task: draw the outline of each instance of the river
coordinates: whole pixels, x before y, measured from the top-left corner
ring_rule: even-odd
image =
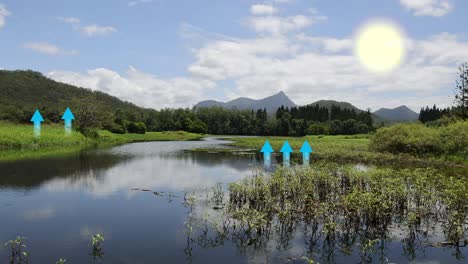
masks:
[[[259,162],[254,155],[186,152],[187,149],[220,147],[225,141],[207,137],[204,141],[134,143],[111,148],[90,150],[63,157],[0,163],[0,243],[20,235],[25,237],[26,250],[29,254],[30,263],[54,263],[60,258],[67,259],[67,263],[171,263],[304,263],[299,257],[307,255],[307,246],[300,234],[296,234],[286,247],[273,237],[266,248],[256,249],[227,239],[219,243],[204,243],[198,238],[187,244],[187,217],[189,210],[184,201],[184,196],[195,194],[202,197],[205,192],[211,192],[213,186],[220,184],[224,187],[229,183],[255,174],[259,169]],[[388,245],[386,256],[389,262],[406,263],[411,259],[417,263],[463,263],[455,257],[455,249],[430,247],[417,249],[416,257],[410,259],[399,241],[404,238],[395,238],[395,242]],[[90,237],[97,233],[102,234],[105,239],[103,243],[103,257],[95,259],[90,254]],[[358,255],[338,253],[332,261],[356,263],[362,260]],[[0,263],[6,263],[10,253],[8,247],[1,247],[0,252]],[[466,247],[460,254],[467,255]]]

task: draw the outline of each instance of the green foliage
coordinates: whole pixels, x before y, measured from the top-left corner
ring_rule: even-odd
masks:
[[[19,264],[24,263],[28,263],[29,254],[25,250],[26,246],[24,243],[26,238],[21,236],[17,236],[16,239],[7,241],[4,245],[5,246],[9,248],[10,254],[10,261],[8,261],[12,264],[18,263]]]
[[[131,122],[133,123],[129,123],[127,129],[129,133],[144,134],[146,133],[146,125],[142,122]]]
[[[418,155],[441,154],[443,150],[442,146],[442,142],[438,134],[436,129],[429,128],[421,124],[398,124],[391,127],[381,128],[376,132],[371,142],[371,149],[382,152],[399,153],[408,153]]]
[[[94,259],[98,258],[102,258],[103,254],[103,242],[105,241],[104,237],[100,234],[99,233],[94,235],[91,238],[91,243],[90,245],[92,249],[91,255],[92,255]]]
[[[307,130],[307,134],[312,135],[327,135],[331,132],[328,130],[330,130],[329,126],[326,125],[322,123],[314,123],[310,124]]]
[[[296,230],[305,230],[313,244],[330,243],[332,248],[335,242],[340,245],[360,245],[362,257],[372,261],[368,254],[372,254],[378,246],[383,248],[385,243],[378,243],[388,239],[394,230],[394,223],[408,226],[401,232],[407,232],[409,237],[414,237],[413,232],[419,232],[425,236],[437,237],[442,227],[445,235],[445,240],[454,245],[463,244],[467,234],[464,222],[467,218],[466,203],[468,196],[468,179],[464,177],[445,177],[434,169],[409,169],[369,168],[365,172],[353,166],[330,163],[315,163],[313,167],[288,169],[280,168],[270,174],[263,174],[243,179],[229,185],[229,205],[226,210],[227,222],[235,223],[234,227],[226,227],[233,237],[247,237],[251,241],[262,241],[266,238],[280,236],[279,241],[289,241]],[[405,245],[414,246],[414,240],[405,239]]]
[[[96,136],[95,130],[99,128],[101,124],[98,118],[99,112],[97,105],[98,105],[96,98],[93,94],[87,97],[80,99],[75,99],[74,105],[75,105],[74,111],[75,121],[78,127],[78,131],[80,131],[84,136],[95,138]]]
[[[53,81],[36,72],[30,71],[0,71],[0,120],[6,120],[17,123],[28,123],[35,109],[39,109],[45,119],[46,124],[63,122],[61,116],[66,107],[70,107],[75,115],[75,127],[83,134],[89,137],[95,137],[98,129],[102,128],[115,133],[144,133],[140,122],[146,126],[145,131],[188,131],[200,133],[231,135],[263,135],[304,136],[312,123],[320,123],[329,127],[333,134],[347,134],[366,133],[372,130],[372,117],[370,113],[351,108],[339,103],[324,106],[316,105],[288,108],[280,107],[275,114],[268,116],[266,109],[256,110],[228,110],[220,107],[189,109],[166,109],[158,110],[141,108],[104,93],[81,88]],[[329,120],[338,120],[343,123],[338,127],[332,127],[333,124],[328,124]]]
[[[371,141],[370,148],[377,151],[395,153],[407,153],[420,156],[461,155],[466,157],[468,150],[468,122],[457,122],[444,127],[428,127],[421,124],[398,124],[391,127],[381,128],[376,132]]]
[[[206,134],[208,131],[208,126],[202,121],[198,119],[196,119],[191,126],[189,131],[195,133]]]
[[[56,263],[57,264],[65,264],[67,260],[65,259],[60,258]]]
[[[463,122],[459,121],[461,122],[452,123],[445,127],[442,127],[438,129],[441,139],[442,137],[444,153],[448,155],[459,155],[463,157],[468,157],[468,121]]]
[[[31,125],[22,125],[0,122],[0,160],[12,160],[24,158],[34,158],[52,155],[57,155],[68,154],[89,147],[97,145],[110,145],[134,142],[152,141],[189,140],[197,140],[203,137],[199,134],[190,133],[181,131],[169,132],[149,132],[145,134],[116,134],[105,131],[98,131],[94,130],[95,135],[92,137],[86,137],[75,130],[70,134],[66,134],[62,125],[42,125],[41,136],[36,138],[33,129]]]

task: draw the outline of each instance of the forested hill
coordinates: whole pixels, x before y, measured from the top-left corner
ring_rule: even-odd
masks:
[[[29,71],[0,71],[0,120],[7,120],[13,122],[29,123],[35,109],[39,109],[46,122],[58,123],[62,122],[61,117],[66,107],[70,107],[75,114],[78,129],[84,133],[81,128],[88,127],[95,131],[95,129],[106,129],[115,133],[145,133],[145,131],[173,131],[182,130],[191,132],[230,135],[263,135],[286,136],[303,136],[307,134],[346,134],[367,133],[373,130],[371,113],[367,111],[362,111],[343,103],[323,105],[319,101],[315,105],[297,106],[283,93],[265,98],[268,102],[280,103],[282,106],[268,116],[266,107],[255,111],[251,109],[229,109],[219,106],[190,109],[145,109],[107,94],[54,81],[37,72]],[[239,103],[238,99],[233,103]],[[283,106],[285,102],[288,106]]]
[[[135,115],[143,115],[146,110],[128,102],[124,102],[116,97],[98,91],[94,91],[54,81],[42,75],[41,73],[32,71],[10,71],[0,70],[0,120],[7,120],[21,122],[28,122],[35,109],[39,109],[46,121],[59,122],[62,114],[67,107],[72,107],[77,104],[79,100],[85,100],[91,97],[95,98],[96,107],[103,113],[110,112],[114,113],[118,109],[124,112],[131,113]]]

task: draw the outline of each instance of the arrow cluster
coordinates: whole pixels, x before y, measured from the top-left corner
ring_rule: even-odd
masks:
[[[283,166],[288,167],[290,166],[290,155],[293,151],[293,150],[288,141],[285,141],[280,151],[283,155]],[[264,154],[264,159],[265,167],[269,167],[270,165],[270,159],[271,153],[275,152],[269,142],[267,140],[260,151],[260,152]],[[306,139],[303,144],[300,150],[300,151],[303,155],[303,165],[308,166],[310,158],[310,153],[314,152],[313,151],[310,145]]]
[[[30,121],[34,124],[34,132],[35,136],[40,136],[41,124],[44,120],[38,109],[36,109]],[[70,108],[67,107],[61,119],[64,120],[65,124],[65,131],[66,133],[70,133],[72,128],[72,122],[75,118],[73,114],[70,109]]]

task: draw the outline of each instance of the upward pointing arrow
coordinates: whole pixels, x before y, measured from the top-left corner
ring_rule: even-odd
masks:
[[[289,167],[290,165],[290,153],[294,152],[293,151],[293,150],[289,144],[286,140],[282,147],[280,151],[282,154],[283,152],[283,166],[285,167]]]
[[[76,119],[75,118],[69,107],[67,107],[61,119],[65,121],[65,131],[66,133],[70,133],[72,128],[72,120]]]
[[[269,168],[271,163],[271,153],[275,152],[274,151],[269,142],[270,141],[266,141],[261,150],[259,151],[264,154],[264,164],[265,168]]]
[[[303,155],[303,164],[304,166],[308,166],[309,165],[309,161],[310,153],[313,152],[313,151],[307,140],[303,142],[303,144],[300,150],[300,151]]]
[[[38,109],[36,109],[36,110],[32,117],[30,121],[34,123],[34,132],[35,136],[40,136],[41,124],[44,120],[40,113]]]

